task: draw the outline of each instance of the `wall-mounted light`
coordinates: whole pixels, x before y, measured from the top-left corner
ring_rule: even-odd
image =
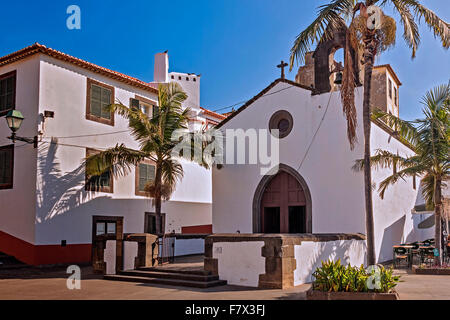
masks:
[[[24,118],[20,111],[16,110],[13,110],[9,111],[5,118],[6,118],[7,124],[10,129],[12,132],[11,136],[7,139],[11,139],[14,144],[16,140],[25,142],[34,145],[34,148],[37,148],[38,142],[38,138],[36,135],[33,139],[29,138],[16,136],[16,131],[18,131],[19,130],[24,119]]]
[[[11,131],[14,133],[19,129],[24,119],[24,118],[20,111],[16,110],[13,110],[9,111],[5,118],[6,118],[7,124]]]

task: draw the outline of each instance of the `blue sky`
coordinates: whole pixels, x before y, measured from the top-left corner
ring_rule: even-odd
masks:
[[[214,110],[251,98],[279,76],[279,70],[275,67],[281,59],[288,60],[290,48],[296,35],[306,27],[314,18],[317,6],[326,2],[326,0],[217,0],[101,1],[54,1],[39,1],[25,4],[19,1],[3,3],[0,15],[0,28],[5,31],[1,35],[0,50],[1,56],[37,42],[108,68],[134,76],[146,81],[153,81],[153,57],[155,53],[169,50],[171,71],[202,73],[201,92],[201,105]],[[450,73],[450,52],[441,48],[439,41],[435,39],[423,23],[420,29],[422,36],[422,43],[415,60],[411,60],[409,50],[403,42],[400,24],[398,28],[396,47],[383,54],[376,64],[391,63],[403,84],[400,90],[400,116],[407,119],[417,118],[421,115],[420,97],[431,87],[448,82]],[[66,8],[74,3],[81,8],[81,30],[67,30],[66,25]],[[447,0],[423,0],[424,4],[437,12],[446,21],[450,21],[450,7]],[[286,76],[294,80],[296,68]]]

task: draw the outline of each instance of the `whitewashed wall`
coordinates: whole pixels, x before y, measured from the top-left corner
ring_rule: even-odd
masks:
[[[359,266],[366,263],[366,243],[362,240],[336,240],[338,241],[320,242],[306,241],[294,246],[295,257],[297,265],[297,267],[294,273],[294,286],[307,283],[311,283],[313,279],[312,275],[317,268],[321,266],[322,261],[334,261],[341,260],[341,264],[346,265]]]
[[[247,286],[254,287],[258,287],[259,279],[259,275],[265,273],[265,258],[261,256],[261,250],[264,245],[264,241],[250,241],[246,242],[215,242],[213,245],[213,258],[218,260],[218,268],[219,278],[222,280],[227,280],[228,284],[233,285]]]
[[[293,117],[294,124],[291,133],[280,141],[280,162],[297,170],[305,180],[310,190],[312,198],[312,233],[365,233],[364,173],[351,170],[355,160],[363,158],[363,141],[362,112],[358,113],[358,123],[357,134],[359,141],[352,152],[347,139],[347,124],[341,108],[339,92],[312,96],[309,90],[293,87],[272,95],[270,93],[290,87],[285,83],[278,83],[261,98],[256,101],[223,126],[223,130],[242,128],[267,129],[270,117],[278,110],[288,110]],[[262,178],[259,165],[225,165],[221,169],[213,168],[213,233],[233,233],[238,230],[242,233],[252,233],[252,204],[256,188]],[[410,218],[409,213],[413,206],[417,191],[412,189],[412,181],[408,181],[391,189],[392,194],[388,195],[385,200],[380,201],[374,191],[374,208],[377,252],[381,262],[388,258],[396,239],[392,239],[391,233],[383,234],[386,229],[404,216],[407,222]],[[378,148],[386,146],[394,150],[399,149],[401,154],[407,149],[392,137],[390,145],[386,145],[389,135],[372,123],[372,154]],[[355,93],[357,111],[362,109],[363,88],[357,88]],[[407,237],[412,231],[412,223],[406,223],[400,230],[401,236]],[[307,155],[306,152],[323,117],[324,119]],[[374,182],[378,183],[385,173],[374,173]],[[298,169],[303,160],[303,166]],[[324,116],[328,104],[328,111]]]
[[[128,121],[116,114],[115,125],[111,126],[85,119],[86,111],[87,77],[115,87],[115,99],[127,105],[135,94],[157,101],[156,94],[141,90],[103,76],[44,55],[35,55],[20,62],[0,68],[0,73],[17,70],[17,98],[16,108],[23,113],[25,120],[18,134],[31,137],[37,134],[38,126],[44,131],[43,141],[37,150],[30,145],[15,149],[14,190],[0,190],[0,201],[3,207],[0,216],[0,230],[31,243],[39,245],[50,244],[60,244],[63,239],[69,244],[85,244],[91,242],[92,215],[124,216],[124,233],[144,232],[144,213],[154,211],[151,201],[145,197],[135,196],[135,170],[126,176],[114,179],[114,193],[84,192],[85,173],[82,162],[86,155],[85,147],[97,149],[104,149],[122,143],[131,148],[139,147],[128,132],[106,135],[102,134],[128,130]],[[163,203],[162,209],[166,214],[166,231],[181,232],[181,226],[205,225],[211,224],[211,172],[195,164],[183,162],[185,176],[179,184],[170,201]],[[5,137],[11,134],[5,123],[0,124],[0,145],[11,144]],[[47,118],[43,126],[38,121],[38,115],[46,110],[55,111],[54,119]],[[99,136],[67,138],[73,136],[95,135]],[[56,137],[57,144],[50,144],[51,139]]]
[[[124,247],[123,262],[123,270],[131,270],[135,269],[135,260],[138,254],[138,243],[133,241],[124,241],[123,243]]]
[[[0,230],[11,235],[31,243],[35,243],[35,220],[36,178],[37,150],[33,148],[33,145],[18,141],[14,150],[14,166],[13,189],[8,189],[0,190]],[[38,129],[39,87],[39,59],[36,55],[23,60],[19,63],[14,63],[0,67],[0,74],[4,74],[15,70],[17,71],[16,82],[16,109],[20,111],[25,118],[20,129],[17,133],[18,136],[27,137],[34,137],[37,133]],[[11,145],[12,141],[6,138],[12,134],[7,125],[5,118],[1,116],[0,121],[0,146]]]
[[[106,241],[106,244],[104,252],[104,261],[106,264],[106,270],[105,274],[115,274],[116,272],[116,241],[114,240],[110,240]]]
[[[321,126],[299,172],[305,180],[311,192],[312,200],[312,227],[314,233],[335,233],[360,232],[364,231],[364,216],[355,214],[355,212],[364,212],[363,192],[361,188],[363,180],[362,174],[356,173],[351,170],[352,163],[362,154],[363,145],[356,145],[355,150],[350,151],[346,133],[346,123],[340,107],[339,93],[334,92],[330,100],[329,94],[311,96],[311,91],[296,87],[292,87],[276,94],[266,96],[256,101],[230,121],[224,125],[223,129],[234,128],[247,128],[267,129],[270,117],[278,110],[288,110],[293,117],[294,124],[291,133],[280,141],[280,162],[295,169],[299,167],[329,102],[328,112]],[[225,164],[221,170],[213,169],[213,233],[237,232],[252,233],[252,203],[257,186],[262,178],[259,165],[229,165]],[[266,94],[289,87],[287,83],[279,83]],[[361,103],[362,95],[357,91],[357,104]],[[358,120],[362,122],[360,114]],[[361,126],[358,131],[362,133]]]

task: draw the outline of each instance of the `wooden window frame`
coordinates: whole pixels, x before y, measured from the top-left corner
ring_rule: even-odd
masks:
[[[158,103],[155,101],[148,98],[147,98],[137,95],[136,94],[134,99],[135,99],[146,104],[148,104],[152,106],[152,117],[154,117],[154,108],[155,106],[158,107]]]
[[[16,103],[17,85],[17,71],[15,70],[0,75],[0,80],[2,80],[10,77],[14,77],[14,83],[13,87],[14,87],[13,95],[12,108],[6,110],[0,111],[0,117],[6,115],[9,111],[14,110],[15,110]]]
[[[135,168],[135,195],[147,197],[147,195],[144,191],[140,191],[139,188],[139,166],[138,164]],[[144,164],[151,165],[155,166],[155,172],[156,170],[156,163],[153,161],[148,159],[144,159],[146,160],[140,162],[140,164]]]
[[[114,178],[112,173],[110,173],[110,186],[106,187],[107,186],[102,186],[98,189],[96,190],[92,190],[89,185],[88,182],[88,178],[86,172],[85,173],[85,191],[92,192],[115,193],[114,192]],[[98,153],[101,151],[91,148],[86,148],[86,159],[90,154],[94,153]]]
[[[14,150],[15,152],[14,144],[9,144],[11,145],[2,146],[0,147],[0,151],[6,149],[10,149],[11,151],[11,160],[10,164],[11,176],[11,181],[10,183],[6,183],[0,184],[0,190],[9,189],[13,189],[14,175]]]
[[[150,215],[151,216],[155,216],[156,218],[156,213],[154,212],[145,212],[144,223],[144,233],[150,233],[148,229],[148,224]],[[165,233],[166,214],[167,213],[161,213],[161,222],[162,232],[160,233],[156,233],[159,235],[164,235]]]
[[[115,100],[115,88],[112,86],[107,85],[89,78],[87,78],[87,92],[86,97],[87,95],[86,106],[86,119],[108,125],[114,126],[115,122],[115,116],[114,112],[111,112],[111,119],[107,119],[96,116],[91,114],[91,85],[96,85],[106,89],[111,90],[111,99],[110,103],[113,104]]]
[[[92,238],[94,241],[97,240],[116,240],[118,234],[124,233],[123,232],[123,219],[125,219],[121,216],[105,216],[95,215],[93,216],[92,217]],[[98,222],[112,223],[116,223],[116,233],[114,234],[109,234],[97,235],[96,232],[96,226]]]

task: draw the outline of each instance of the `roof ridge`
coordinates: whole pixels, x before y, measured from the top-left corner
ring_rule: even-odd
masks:
[[[233,118],[261,97],[263,96],[278,83],[283,82],[303,89],[308,90],[313,92],[314,89],[284,78],[278,78],[271,83],[264,89],[244,104],[224,120],[215,128],[219,128],[224,124]]]
[[[15,62],[25,58],[38,52],[42,53],[54,58],[71,63],[84,68],[104,75],[116,80],[148,90],[156,93],[157,89],[150,83],[114,70],[103,67],[52,48],[46,46],[37,42],[31,45],[0,58],[0,66]]]

